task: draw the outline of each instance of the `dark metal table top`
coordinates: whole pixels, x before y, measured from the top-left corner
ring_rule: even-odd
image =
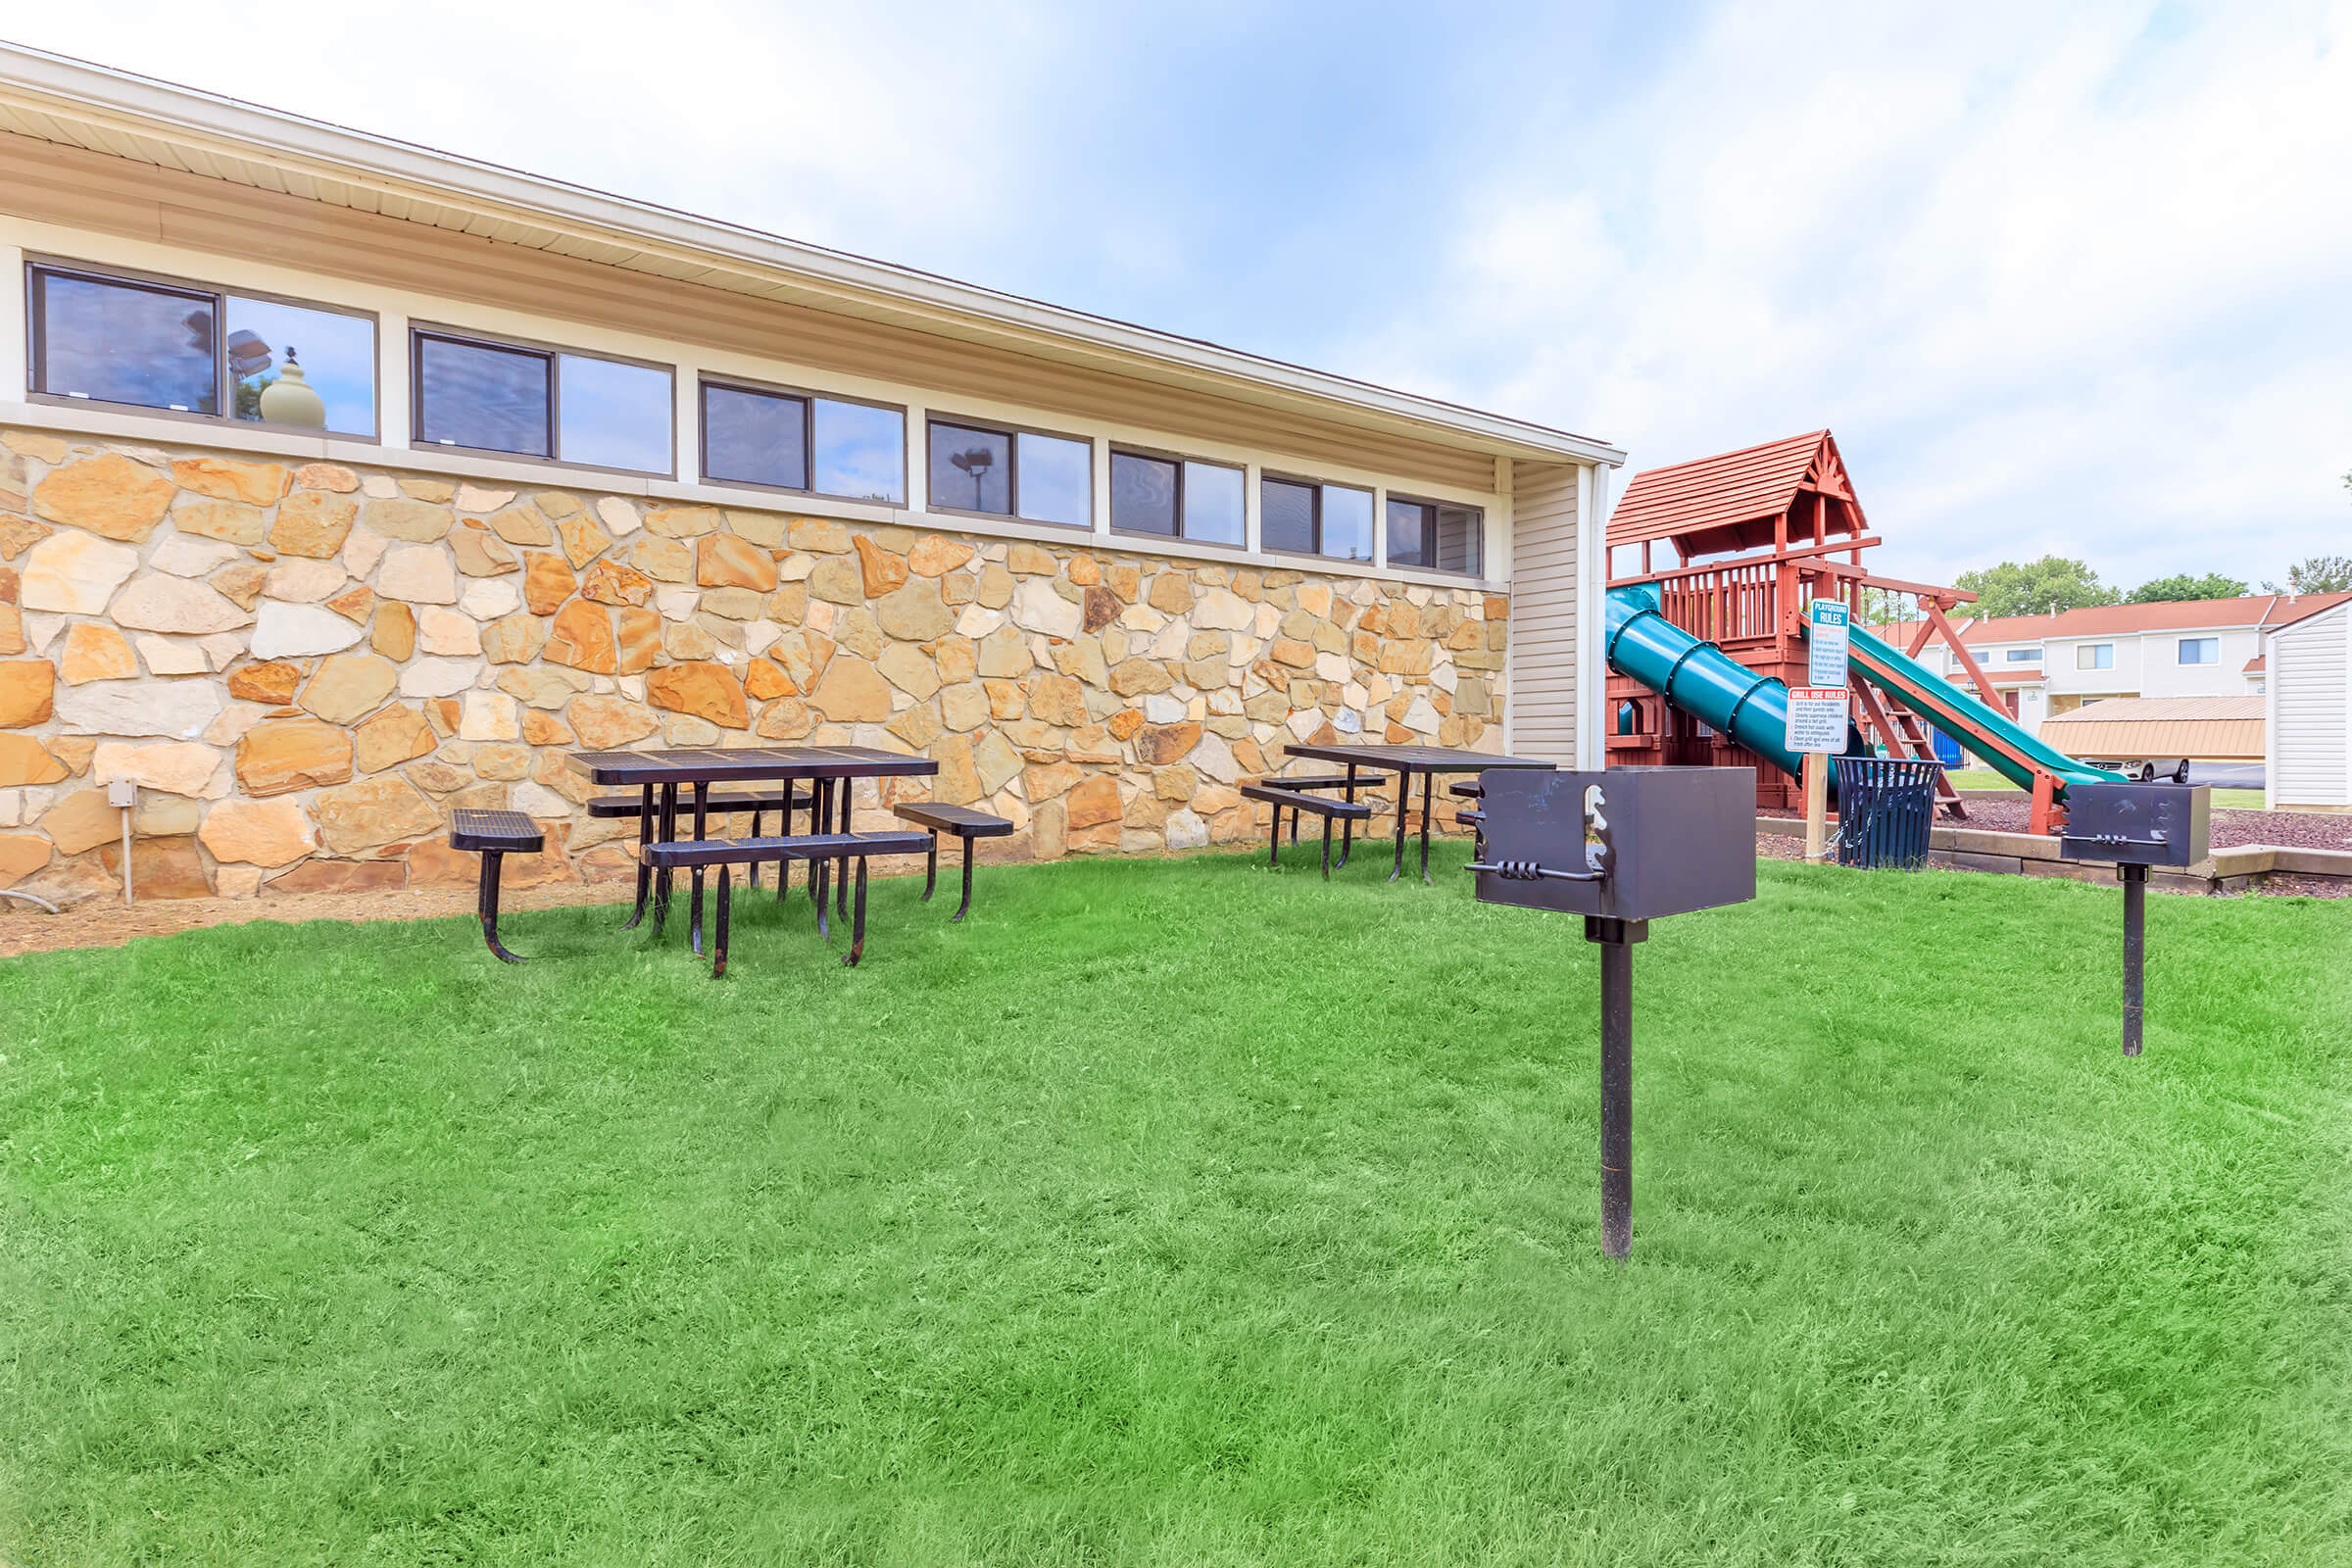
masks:
[[[576,752],[568,756],[569,764],[600,784],[623,786],[788,778],[811,779],[933,775],[940,769],[937,760],[865,747],[819,747],[692,748]]]
[[[1285,751],[1291,756],[1365,766],[1401,773],[1473,772],[1499,769],[1555,770],[1556,762],[1425,745],[1345,744],[1298,743],[1287,745]]]

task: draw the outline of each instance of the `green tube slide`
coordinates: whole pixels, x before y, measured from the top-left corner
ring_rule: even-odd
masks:
[[[1665,619],[1654,587],[1634,585],[1611,590],[1607,596],[1606,658],[1609,667],[1661,694],[1667,701],[1792,776],[1801,776],[1801,757],[1786,747],[1787,692],[1781,680],[1757,673]],[[2021,787],[2031,789],[2035,764],[2066,782],[2123,782],[2121,775],[2083,765],[2038,742],[2004,715],[1970,697],[1858,626],[1850,632],[1849,660],[1872,683],[1889,691]]]

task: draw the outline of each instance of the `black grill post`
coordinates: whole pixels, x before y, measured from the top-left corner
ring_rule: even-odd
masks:
[[[2123,1053],[2133,1058],[2142,1054],[2145,938],[2145,901],[2149,870],[2146,865],[2126,862],[2118,865],[2125,901],[2123,966],[2124,999],[2123,1013]]]
[[[1632,1232],[1632,1046],[1633,1026],[1632,945],[1646,939],[1647,921],[1590,916],[1585,919],[1586,940],[1600,948],[1601,993],[1601,1184],[1602,1239],[1605,1255],[1621,1263],[1629,1256]]]

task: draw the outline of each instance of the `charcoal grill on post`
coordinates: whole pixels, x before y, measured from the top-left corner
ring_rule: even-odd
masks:
[[[2142,1050],[2145,939],[2145,894],[2150,866],[2186,867],[2207,858],[2209,851],[2210,787],[2168,783],[2072,784],[2067,793],[2068,818],[2059,847],[2062,859],[2115,863],[2125,896],[2123,1050],[2127,1056],[2138,1056]]]
[[[1599,946],[1601,964],[1601,1170],[1603,1250],[1620,1261],[1631,1251],[1631,1154],[1632,945],[1645,940],[1649,919],[1752,900],[1755,894],[1753,769],[1659,766],[1578,772],[1491,772],[1483,775],[1486,852],[1472,866],[1480,902],[1585,915],[1585,940]]]

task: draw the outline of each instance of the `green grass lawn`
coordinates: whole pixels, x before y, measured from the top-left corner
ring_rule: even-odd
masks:
[[[2343,1563],[2352,1552],[2351,906],[2290,899],[2153,901],[2148,1054],[2118,1051],[2118,895],[2074,882],[1765,865],[1754,905],[1661,922],[1637,956],[1637,1240],[1622,1271],[1597,1251],[1595,963],[1574,920],[1474,906],[1450,846],[1436,889],[1221,858],[989,869],[966,926],[883,883],[867,965],[845,971],[814,942],[806,904],[746,906],[727,981],[594,907],[512,918],[527,968],[495,965],[468,922],[237,927],[0,964],[0,1562],[119,1563]]]
[[[2017,791],[2018,785],[1990,768],[1954,768],[1947,771],[1947,776],[1959,790]],[[2264,808],[2265,794],[2263,790],[2215,788],[2211,793],[2211,805],[2216,808]]]

